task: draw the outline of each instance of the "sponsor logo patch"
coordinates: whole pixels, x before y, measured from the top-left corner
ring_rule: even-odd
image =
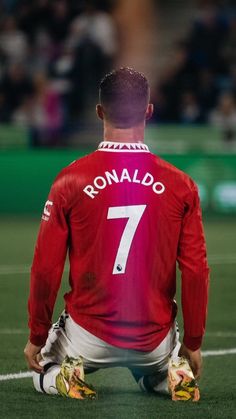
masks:
[[[49,200],[47,200],[44,207],[42,218],[42,220],[47,221],[49,220],[51,213],[50,211],[52,206],[53,206],[53,202]]]

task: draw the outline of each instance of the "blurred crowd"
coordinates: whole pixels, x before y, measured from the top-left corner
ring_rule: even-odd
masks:
[[[117,0],[0,0],[0,123],[12,123],[29,127],[31,146],[53,146],[62,145],[85,121],[88,125],[91,110],[96,102],[98,84],[103,75],[113,67],[119,53],[120,44],[116,22],[113,17],[113,11]],[[170,61],[163,75],[158,75],[157,87],[153,89],[153,99],[155,106],[154,122],[190,124],[209,123],[221,129],[225,140],[229,142],[235,137],[236,127],[236,7],[232,1],[232,7],[227,9],[214,5],[218,2],[204,0],[194,17],[188,35],[174,46]],[[173,1],[173,8],[178,3]]]
[[[66,138],[66,132],[74,129],[78,121],[82,120],[87,108],[87,104],[95,101],[99,79],[111,68],[117,53],[118,44],[116,26],[111,14],[113,1],[79,0],[0,0],[0,123],[13,123],[27,125],[30,131],[30,141],[33,146],[47,145],[49,146],[61,144],[62,138]]]
[[[214,5],[215,2],[206,2],[207,4],[200,8],[194,19],[187,37],[176,44],[168,67],[159,82],[153,99],[156,105],[155,121],[186,124],[209,123],[222,128],[226,141],[234,138],[236,126],[236,8],[223,9]]]

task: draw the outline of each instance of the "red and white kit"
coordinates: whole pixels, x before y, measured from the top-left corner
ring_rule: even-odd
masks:
[[[54,305],[60,285],[67,250],[69,251],[70,269],[70,290],[65,296],[65,304],[66,310],[75,322],[90,333],[108,343],[117,347],[142,351],[152,351],[163,341],[173,324],[177,309],[174,299],[176,290],[176,259],[182,272],[182,304],[184,323],[184,342],[188,348],[194,350],[200,347],[205,326],[208,284],[208,269],[197,187],[186,174],[149,152],[148,147],[141,143],[115,143],[106,141],[101,143],[95,152],[74,162],[58,175],[52,187],[44,210],[32,268],[29,304],[31,342],[36,345],[44,345],[48,336]]]

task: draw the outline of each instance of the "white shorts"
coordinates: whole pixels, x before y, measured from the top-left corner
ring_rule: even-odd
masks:
[[[157,348],[150,352],[144,352],[127,349],[119,348],[109,344],[95,336],[74,322],[72,318],[67,314],[63,313],[59,320],[51,329],[45,347],[41,350],[42,359],[42,365],[53,363],[61,364],[66,355],[74,357],[82,356],[84,363],[85,373],[89,373],[101,368],[118,367],[128,367],[135,376],[150,375],[154,375],[162,373],[166,373],[169,357],[177,355],[180,347],[178,329],[175,322],[166,337]]]

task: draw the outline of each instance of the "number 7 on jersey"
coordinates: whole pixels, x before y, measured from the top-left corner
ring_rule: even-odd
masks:
[[[130,249],[135,233],[146,207],[146,205],[133,205],[131,206],[109,207],[107,217],[107,219],[112,219],[129,218],[123,232],[119,245],[115,261],[113,268],[113,274],[125,274],[126,265]]]

